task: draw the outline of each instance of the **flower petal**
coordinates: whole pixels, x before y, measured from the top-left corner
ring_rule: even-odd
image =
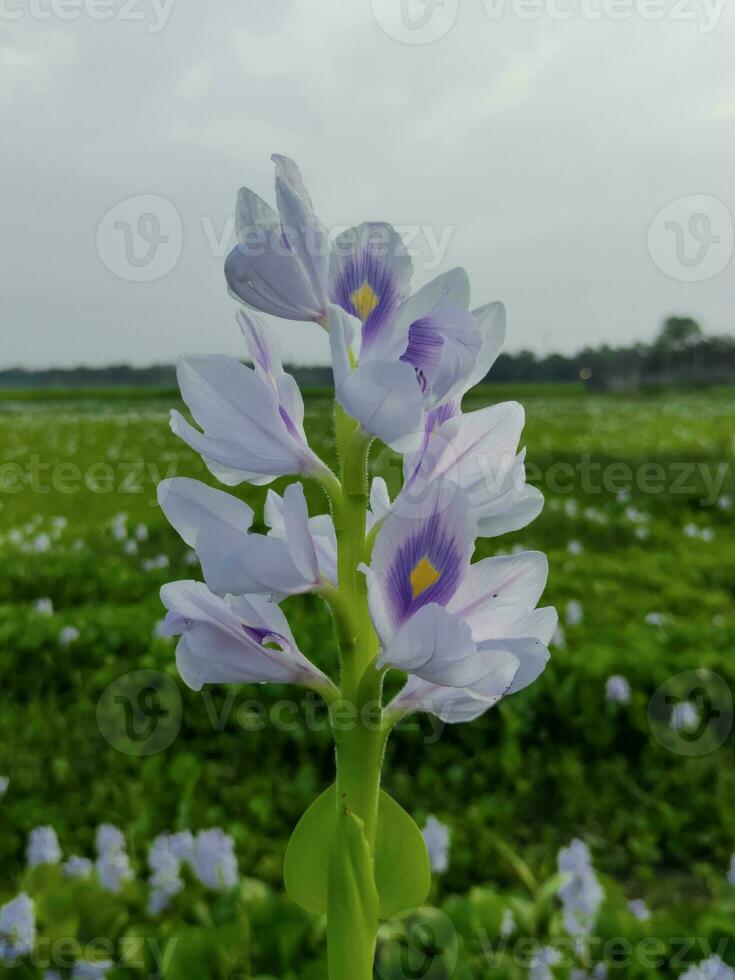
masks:
[[[378,667],[391,666],[398,669],[410,672],[429,682],[459,687],[467,686],[478,678],[478,668],[477,649],[468,626],[462,619],[453,615],[437,604],[433,603],[421,608],[399,628],[392,640],[382,652],[378,660]]]
[[[476,642],[508,636],[507,629],[534,609],[545,587],[548,574],[548,561],[545,555],[539,552],[528,552],[507,556],[491,557],[471,565],[457,591],[448,604],[448,609],[465,620],[471,628],[473,637]]]
[[[224,468],[225,482],[234,485],[256,474],[259,482],[270,482],[275,476],[316,472],[323,466],[309,448],[298,427],[299,419],[289,421],[284,417],[277,393],[253,370],[228,357],[215,355],[180,358],[177,373],[182,396],[204,433],[198,433],[176,412],[172,413],[172,429],[203,456],[206,464]]]
[[[216,594],[236,593],[269,594],[280,596],[300,593],[314,588],[319,579],[304,575],[296,566],[289,542],[273,537],[249,533],[253,515],[251,508],[225,492],[211,488],[197,481],[186,478],[175,478],[161,482],[158,489],[159,504],[170,522],[189,546],[195,549],[208,587]]]

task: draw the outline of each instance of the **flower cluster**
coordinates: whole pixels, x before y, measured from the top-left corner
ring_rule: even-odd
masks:
[[[158,502],[174,527],[198,557],[205,582],[179,581],[164,586],[161,597],[168,611],[163,631],[178,636],[177,663],[184,682],[196,691],[206,683],[289,682],[310,687],[329,701],[340,696],[335,683],[301,653],[279,604],[286,596],[315,591],[338,609],[340,592],[364,576],[371,624],[379,649],[371,667],[381,673],[393,668],[408,675],[407,684],[385,711],[393,722],[417,710],[429,711],[448,722],[468,721],[535,680],[544,668],[558,617],[552,608],[536,609],[547,579],[547,561],[542,554],[529,552],[471,562],[476,540],[523,528],[541,512],[542,494],[525,482],[524,452],[518,449],[525,416],[519,403],[508,402],[464,413],[462,396],[488,373],[505,339],[505,310],[497,301],[471,310],[467,274],[456,268],[411,292],[412,260],[397,233],[387,223],[364,223],[329,241],[295,163],[275,155],[277,211],[248,189],[240,191],[237,208],[238,244],[226,260],[225,273],[231,294],[244,305],[238,317],[252,368],[222,355],[182,357],[177,365],[180,388],[195,425],[174,410],[171,429],[198,453],[219,483],[267,485],[278,476],[312,477],[330,497],[331,513],[310,516],[301,483],[292,483],[281,497],[270,489],[265,507],[266,534],[253,532],[254,511],[235,496],[183,477],[162,482]],[[338,412],[351,426],[351,438],[340,447],[347,462],[377,439],[403,456],[404,487],[392,502],[382,479],[373,480],[366,534],[356,550],[341,547],[348,519],[345,497],[365,490],[345,487],[309,445],[304,427],[304,403],[294,379],[284,370],[274,335],[253,310],[295,321],[311,321],[328,332]]]
[[[604,897],[604,893],[592,865],[590,852],[586,844],[579,839],[573,839],[568,847],[560,849],[557,860],[559,873],[564,877],[558,893],[562,904],[565,930],[570,937],[583,941],[589,936],[595,925],[598,913]]]
[[[154,840],[149,853],[148,862],[152,873],[149,879],[150,890],[148,908],[151,915],[158,915],[167,909],[171,900],[183,890],[185,884],[181,872],[186,865],[201,884],[214,891],[224,892],[234,887],[239,882],[239,872],[234,840],[220,828],[212,828],[193,835],[188,831],[171,834],[162,834]]]

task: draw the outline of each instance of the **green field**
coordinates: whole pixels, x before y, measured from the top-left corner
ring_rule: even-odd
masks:
[[[673,964],[675,937],[695,936],[713,946],[725,938],[724,958],[735,965],[735,891],[725,881],[735,842],[735,756],[730,729],[735,673],[735,472],[735,391],[663,392],[642,397],[590,394],[578,387],[477,388],[464,410],[514,396],[526,405],[529,476],[547,495],[546,511],[533,525],[511,536],[479,542],[477,557],[517,548],[546,551],[551,569],[546,602],[559,608],[563,629],[542,679],[472,725],[440,728],[426,721],[398,732],[389,745],[384,785],[421,825],[433,813],[453,829],[450,868],[435,884],[431,902],[450,916],[459,944],[458,979],[488,976],[482,937],[495,944],[503,912],[515,901],[524,935],[542,943],[560,929],[552,888],[542,886],[555,872],[556,852],[577,835],[588,842],[609,898],[597,927],[600,937],[659,938],[662,953],[655,967],[620,963],[617,976],[674,975],[704,952],[691,947]],[[161,831],[222,826],[235,836],[245,885],[232,906],[201,912],[202,897],[162,924],[147,923],[138,891],[102,915],[90,894],[75,926],[79,934],[191,928],[181,941],[188,966],[175,962],[167,977],[323,977],[323,928],[280,896],[282,859],[289,833],[310,801],[332,781],[333,755],[322,712],[312,704],[282,711],[284,699],[304,700],[288,688],[188,691],[176,680],[172,641],[154,635],[162,611],[157,590],[167,580],[199,577],[185,546],[167,525],[155,504],[155,484],[165,476],[186,475],[213,482],[196,455],[169,433],[167,418],[173,393],[4,393],[0,403],[0,771],[11,782],[0,808],[0,905],[20,888],[26,835],[37,824],[54,825],[66,853],[90,854],[96,825],[107,820],[123,828],[138,875],[144,877],[147,845]],[[117,678],[142,669],[165,672],[181,692],[181,731],[166,750],[146,757],[128,753],[97,709],[102,695]],[[326,668],[337,661],[328,613],[314,597],[289,599],[285,606],[302,650]],[[313,449],[330,459],[332,412],[328,394],[318,391],[307,398],[307,429]],[[688,695],[706,714],[698,732],[674,734],[668,724],[672,701]],[[611,674],[625,674],[633,691],[629,706],[607,703],[604,683]],[[395,457],[374,453],[373,468],[396,490],[400,471]],[[24,885],[42,895],[68,891],[57,879],[30,875]],[[45,906],[49,923],[74,919],[66,896]],[[653,914],[639,923],[626,911],[629,898],[645,898]],[[201,955],[206,966],[190,967],[216,933],[225,955]],[[259,510],[266,491],[244,486],[235,491]],[[521,976],[515,957],[505,957],[497,976]],[[316,485],[306,488],[312,512],[326,505]],[[33,604],[46,596],[53,601],[53,615],[43,615]],[[80,635],[65,646],[58,637],[67,625]],[[264,718],[250,704],[256,697],[267,706]]]

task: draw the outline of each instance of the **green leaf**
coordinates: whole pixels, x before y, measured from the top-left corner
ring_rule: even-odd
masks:
[[[379,913],[381,918],[388,919],[402,911],[420,906],[427,900],[431,882],[430,862],[421,832],[411,817],[384,791],[380,796],[375,861],[375,878],[380,900]],[[323,913],[327,911],[327,870],[338,818],[336,788],[333,784],[308,809],[295,829],[285,855],[284,876],[287,892],[292,899],[310,912]]]

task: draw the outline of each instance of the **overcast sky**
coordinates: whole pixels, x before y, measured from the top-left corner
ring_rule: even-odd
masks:
[[[572,351],[587,343],[648,340],[667,313],[694,314],[710,332],[735,331],[735,289],[731,212],[735,214],[735,60],[732,56],[735,4],[718,10],[717,0],[604,0],[555,0],[462,0],[427,9],[420,0],[404,0],[409,27],[401,23],[401,0],[0,0],[0,176],[2,189],[0,287],[0,367],[170,362],[181,352],[242,352],[222,274],[237,188],[244,184],[273,200],[272,152],[286,153],[298,161],[321,218],[330,229],[373,218],[410,230],[417,286],[456,264],[470,273],[475,305],[501,298],[508,308],[508,349]],[[326,340],[316,325],[280,324],[279,335],[289,361],[326,363]]]

